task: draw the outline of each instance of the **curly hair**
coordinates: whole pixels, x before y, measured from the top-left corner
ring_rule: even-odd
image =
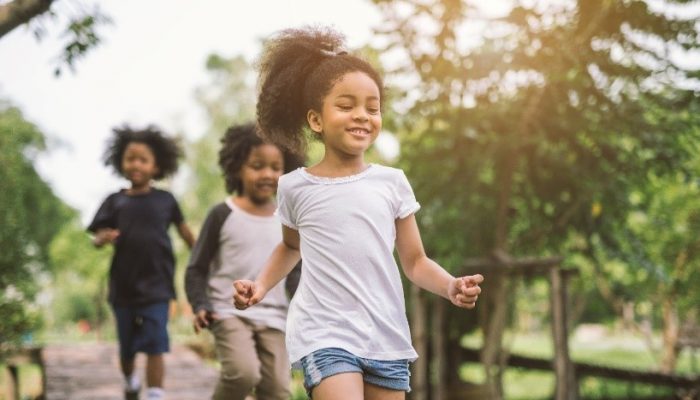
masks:
[[[305,152],[306,144],[304,129],[307,125],[307,111],[312,110],[320,111],[325,97],[331,90],[334,84],[347,73],[359,71],[365,73],[377,84],[380,94],[380,102],[383,97],[383,83],[379,74],[368,62],[343,50],[344,36],[330,28],[314,27],[282,30],[265,43],[262,55],[258,63],[259,73],[258,83],[259,91],[257,106],[257,117],[260,130],[270,141],[299,154]]]
[[[250,123],[229,127],[221,140],[222,146],[219,152],[219,166],[221,167],[225,181],[226,189],[228,193],[236,192],[240,194],[243,192],[243,184],[240,178],[240,171],[247,160],[251,152],[255,147],[269,143],[261,137],[255,124]],[[280,148],[282,152],[284,164],[284,172],[287,173],[303,165],[303,158],[294,153],[283,148]]]
[[[158,172],[152,179],[159,180],[174,174],[178,168],[178,160],[182,155],[182,151],[178,143],[175,139],[167,137],[161,130],[154,126],[150,125],[143,129],[134,129],[125,124],[121,126],[113,128],[113,135],[108,142],[107,148],[104,154],[104,165],[113,167],[117,174],[123,176],[122,165],[122,161],[124,153],[128,145],[133,142],[146,144],[150,148],[154,155],[155,163],[158,168]]]

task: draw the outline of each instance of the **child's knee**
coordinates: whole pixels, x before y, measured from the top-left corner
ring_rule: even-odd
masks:
[[[263,377],[258,366],[247,364],[242,365],[232,364],[223,364],[220,374],[220,379],[228,384],[230,384],[242,387],[251,388],[256,387]]]
[[[263,384],[255,390],[257,391],[259,399],[284,400],[291,398],[290,381],[288,380],[276,380],[273,382],[269,382],[269,384]]]

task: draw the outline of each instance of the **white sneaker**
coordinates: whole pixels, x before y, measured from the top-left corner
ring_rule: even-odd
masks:
[[[139,378],[135,374],[130,377],[126,378],[124,386],[124,392],[126,400],[139,400],[139,393],[141,388],[141,384]]]
[[[149,400],[163,400],[165,397],[165,392],[162,388],[156,387],[149,387],[146,392],[146,399]]]

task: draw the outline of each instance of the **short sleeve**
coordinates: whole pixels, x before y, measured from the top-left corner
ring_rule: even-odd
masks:
[[[184,221],[184,217],[177,201],[171,193],[171,195],[173,204],[172,208],[172,212],[171,221],[174,225],[178,226]]]
[[[109,195],[103,202],[100,206],[92,221],[87,228],[87,230],[94,233],[101,229],[110,228],[116,228],[116,219],[114,203],[114,195]]]
[[[294,210],[294,206],[291,200],[290,191],[287,185],[286,186],[284,176],[280,178],[277,194],[277,209],[274,214],[279,218],[282,224],[293,229],[298,230],[296,218],[296,214]]]
[[[403,171],[400,171],[400,175],[397,184],[396,192],[397,198],[397,204],[395,216],[396,219],[402,219],[407,217],[412,214],[416,213],[420,208],[420,204],[418,203],[408,180]]]

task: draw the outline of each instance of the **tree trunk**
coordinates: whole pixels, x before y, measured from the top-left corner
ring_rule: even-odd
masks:
[[[661,365],[661,371],[665,373],[671,373],[675,370],[679,351],[678,343],[679,335],[679,319],[674,300],[672,296],[664,296],[662,302],[663,324],[663,353]]]
[[[490,388],[492,399],[497,400],[502,399],[502,386],[500,364],[502,353],[502,342],[507,323],[507,307],[509,298],[507,290],[509,280],[505,274],[489,274],[484,286],[484,294],[481,306],[484,325],[484,343],[481,356],[481,360],[485,369],[486,383]],[[507,151],[503,156],[499,171],[499,186],[501,190],[499,194],[494,241],[494,257],[502,261],[508,261],[509,202],[511,195],[512,182],[516,161],[515,151]]]
[[[568,340],[567,293],[566,288],[567,280],[559,267],[551,268],[550,277],[551,290],[552,328],[552,333],[554,345],[554,360],[553,364],[556,380],[555,394],[554,398],[557,400],[574,400],[578,399],[578,390],[574,368],[569,355]]]
[[[19,26],[30,21],[31,19],[48,11],[54,0],[15,0],[5,4],[0,4],[0,38]]]
[[[485,370],[486,380],[486,384],[489,388],[490,395],[490,399],[497,400],[502,399],[502,386],[500,368],[503,335],[506,327],[508,297],[506,289],[507,285],[506,278],[503,274],[490,274],[485,282],[483,293],[487,294],[487,297],[482,295],[479,301],[483,302],[478,306],[483,317],[479,320],[484,321],[483,332],[484,341],[481,353],[481,361]]]

